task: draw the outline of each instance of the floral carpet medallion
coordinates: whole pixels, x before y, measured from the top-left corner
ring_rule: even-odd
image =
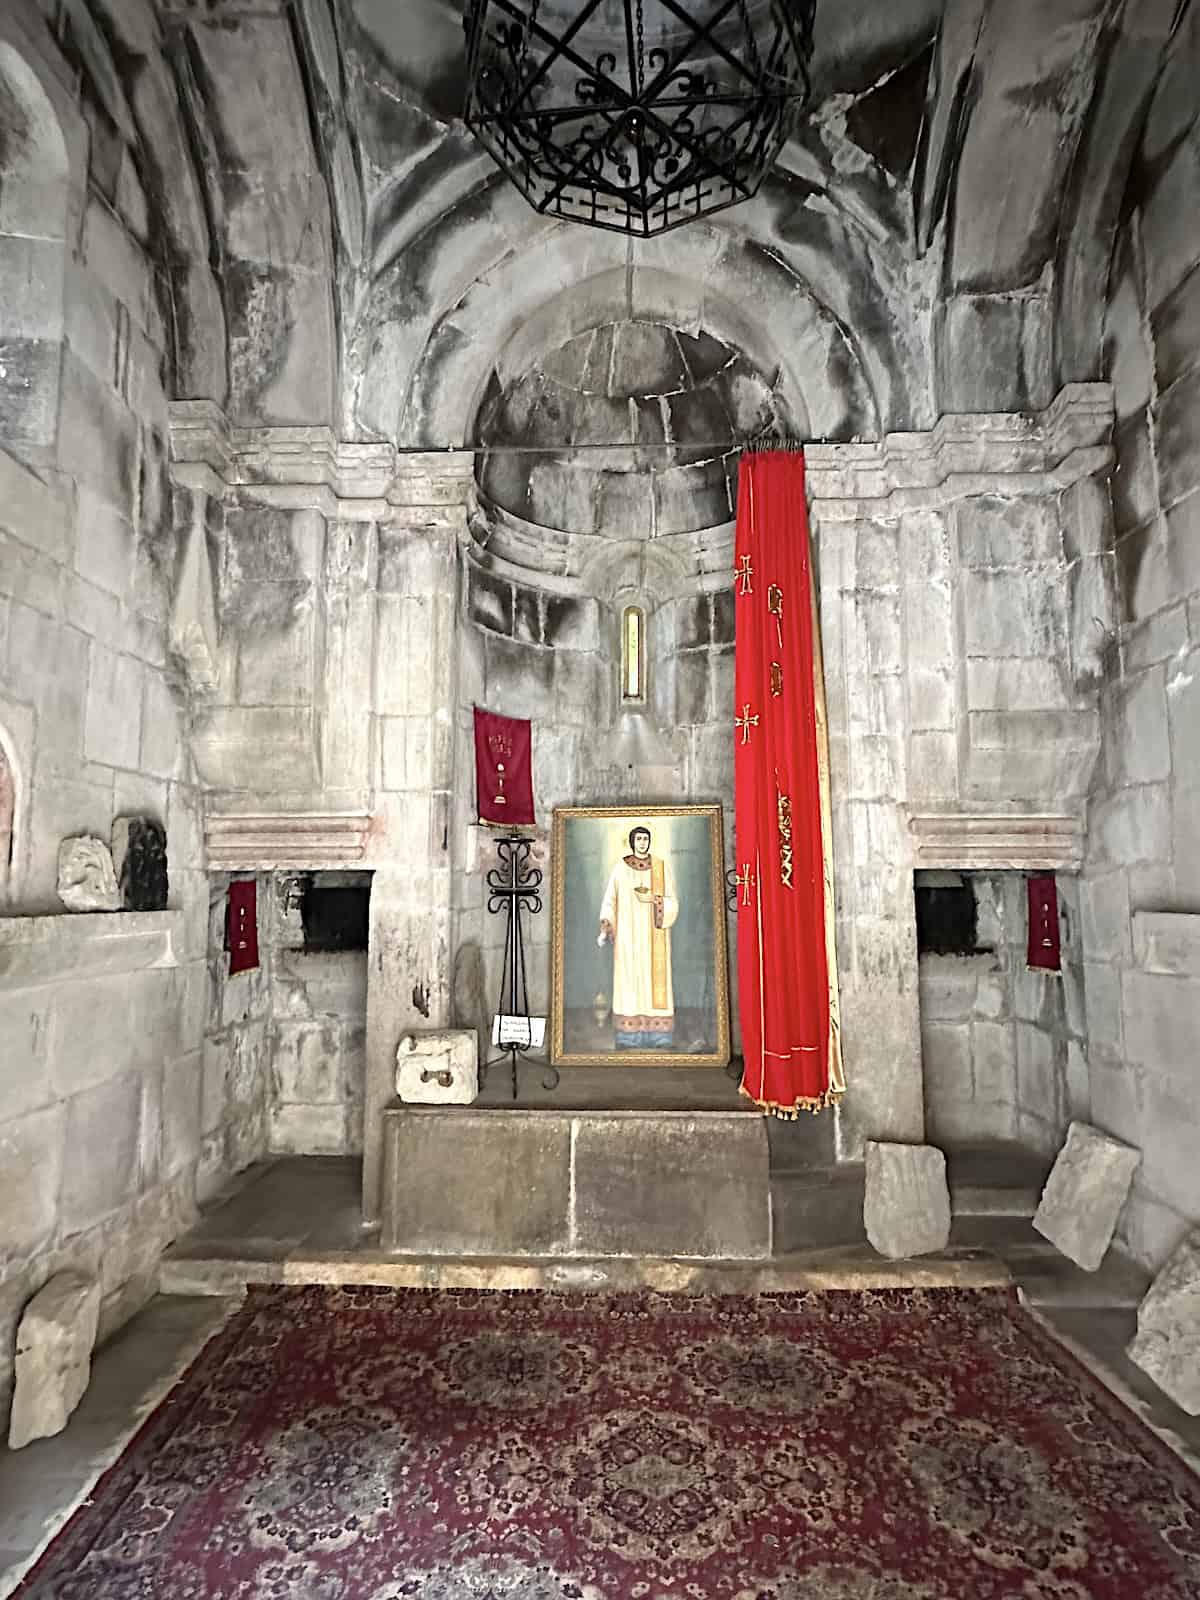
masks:
[[[31,1600],[713,1600],[1200,1600],[1200,1485],[1139,1423],[1068,1358],[1005,1294],[935,1290],[707,1298],[262,1288],[211,1343],[17,1592]]]

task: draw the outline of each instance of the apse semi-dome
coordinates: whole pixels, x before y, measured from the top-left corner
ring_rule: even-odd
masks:
[[[504,382],[494,371],[477,416],[478,481],[483,497],[523,520],[569,533],[648,538],[717,526],[730,520],[737,445],[760,431],[790,432],[791,420],[779,390],[779,373],[759,370],[745,355],[703,329],[692,332],[649,319],[607,321],[543,353],[523,371]]]

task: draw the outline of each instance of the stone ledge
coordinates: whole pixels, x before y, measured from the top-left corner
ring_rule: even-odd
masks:
[[[908,820],[913,842],[913,865],[915,869],[1078,870],[1082,867],[1084,843],[1083,817],[1067,814],[944,813],[911,814]]]
[[[329,814],[279,814],[208,816],[205,825],[206,862],[209,871],[246,871],[258,869],[337,867],[362,861],[372,818],[367,813]]]
[[[0,991],[58,982],[67,977],[83,978],[178,966],[174,943],[183,926],[183,912],[169,910],[150,912],[74,913],[0,919]]]

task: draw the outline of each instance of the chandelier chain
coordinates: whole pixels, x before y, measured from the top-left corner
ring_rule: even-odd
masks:
[[[635,95],[640,101],[644,88],[644,27],[643,0],[636,0],[636,56],[634,64],[635,80]]]

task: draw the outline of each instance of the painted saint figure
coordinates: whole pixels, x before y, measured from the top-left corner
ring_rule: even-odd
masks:
[[[671,1049],[673,1040],[674,1016],[670,931],[676,920],[679,908],[672,868],[666,858],[651,856],[651,830],[638,825],[629,834],[630,853],[614,864],[601,903],[599,944],[612,943],[614,952],[612,1008],[617,1050]]]

